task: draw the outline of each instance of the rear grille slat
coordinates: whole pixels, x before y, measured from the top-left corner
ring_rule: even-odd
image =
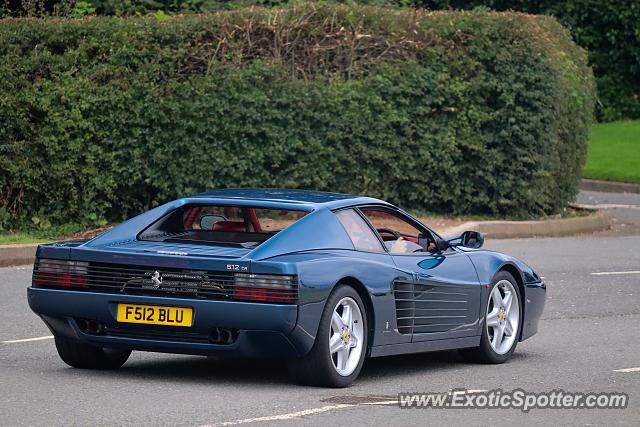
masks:
[[[73,274],[67,282],[76,290],[132,295],[164,296],[182,298],[193,298],[217,300],[233,300],[284,303],[296,303],[298,296],[298,284],[296,276],[288,276],[249,274],[238,275],[230,272],[199,270],[90,262],[82,267],[82,288],[75,288]],[[65,274],[66,261],[48,260],[41,267],[39,259],[34,265],[33,281],[36,286],[56,286],[61,274]]]

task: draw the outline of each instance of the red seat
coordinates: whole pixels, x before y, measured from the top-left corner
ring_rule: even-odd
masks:
[[[247,232],[247,223],[240,221],[217,221],[213,227],[213,231],[239,232]]]
[[[382,237],[383,241],[394,241],[397,239],[396,238],[393,234],[389,233],[382,232],[380,235]],[[418,244],[418,239],[414,237],[408,236],[403,236],[405,235],[401,236],[406,240]]]

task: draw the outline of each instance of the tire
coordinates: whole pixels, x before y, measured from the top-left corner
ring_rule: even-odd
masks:
[[[306,385],[340,388],[350,386],[358,376],[364,363],[368,342],[368,322],[365,307],[358,293],[352,287],[345,285],[338,285],[329,296],[320,319],[320,323],[313,347],[307,355],[290,361],[288,365],[289,370],[296,382]],[[352,327],[345,330],[345,323],[339,324],[336,319],[343,319],[346,305],[350,307]],[[338,325],[343,332],[335,332]],[[334,349],[340,349],[331,353],[331,343]],[[334,312],[339,316],[335,319]],[[359,312],[355,311],[356,306]]]
[[[489,364],[501,364],[510,359],[516,348],[522,321],[522,302],[520,291],[514,278],[511,274],[505,271],[499,271],[494,278],[489,296],[483,310],[482,332],[480,346],[466,349],[461,349],[460,352],[465,359],[474,362]],[[509,312],[501,311],[502,304],[496,304],[494,297],[494,292],[498,292],[503,304],[506,296],[506,290],[512,294],[512,298]],[[497,330],[504,328],[503,340],[498,341],[500,334]],[[497,318],[494,314],[495,309],[498,313]],[[514,306],[514,302],[517,303],[517,311]],[[492,327],[490,324],[497,325]]]
[[[120,368],[127,360],[131,354],[131,350],[125,350],[96,347],[81,343],[77,341],[62,337],[56,335],[55,342],[57,351],[61,359],[68,365],[75,368],[101,370],[108,370]]]

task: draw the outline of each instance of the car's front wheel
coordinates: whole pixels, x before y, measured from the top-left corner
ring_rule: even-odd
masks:
[[[491,291],[484,310],[484,320],[480,345],[479,347],[460,350],[463,356],[472,361],[484,363],[503,363],[511,357],[517,345],[522,315],[521,298],[519,290],[515,280],[511,274],[505,271],[501,271],[495,275]]]
[[[68,365],[77,368],[103,370],[116,369],[122,366],[130,356],[131,350],[126,350],[106,348],[92,346],[73,340],[59,336],[55,336],[55,343],[57,351],[61,359]]]
[[[313,348],[306,356],[291,361],[289,365],[291,373],[298,382],[309,385],[333,387],[345,387],[351,384],[357,378],[363,365],[367,346],[368,332],[368,326],[366,314],[362,300],[359,295],[352,287],[345,285],[338,285],[331,294],[328,299],[321,317],[319,328]]]

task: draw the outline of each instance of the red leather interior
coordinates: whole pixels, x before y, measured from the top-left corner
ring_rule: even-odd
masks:
[[[380,233],[381,238],[382,236],[383,241],[392,241],[396,240],[395,236],[389,233],[385,233],[384,232]],[[418,244],[418,239],[414,237],[405,236],[401,236],[406,240]]]
[[[246,210],[246,214],[245,218],[249,221],[252,226],[253,230],[252,231],[258,232],[262,232],[261,226],[254,209],[253,208],[249,208],[247,209]]]
[[[213,231],[241,232],[247,232],[247,223],[240,221],[217,221],[213,227]]]
[[[190,212],[188,216],[185,221],[184,226],[184,230],[188,230],[192,229],[193,225],[193,224],[195,220],[201,212],[202,208],[193,207]]]

